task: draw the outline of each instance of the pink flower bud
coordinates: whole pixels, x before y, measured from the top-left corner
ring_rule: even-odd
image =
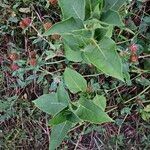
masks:
[[[135,43],[133,44],[128,48],[130,49],[132,53],[136,53],[138,48],[138,47]]]

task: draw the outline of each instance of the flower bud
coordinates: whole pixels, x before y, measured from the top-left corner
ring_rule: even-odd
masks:
[[[132,53],[136,53],[137,52],[138,46],[136,44],[132,44],[129,48],[130,49]]]
[[[21,20],[19,24],[22,29],[24,29],[28,27],[31,23],[31,19],[29,18],[24,18],[23,20],[22,18],[22,22]]]

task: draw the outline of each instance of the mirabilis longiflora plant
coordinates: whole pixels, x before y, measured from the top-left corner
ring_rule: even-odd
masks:
[[[119,54],[118,56],[116,43],[111,39],[114,26],[125,27],[122,21],[118,11],[120,7],[124,4],[124,1],[120,0],[58,0],[58,3],[61,9],[62,15],[62,21],[53,25],[52,27],[43,34],[43,36],[50,36],[56,34],[60,35],[63,43],[66,58],[71,62],[74,62],[91,64],[106,75],[111,76],[119,80],[124,81],[123,67]],[[81,124],[84,122],[88,122],[92,123],[99,124],[107,122],[113,122],[113,119],[110,118],[105,111],[106,105],[106,100],[104,96],[96,94],[95,97],[88,98],[85,96],[87,93],[87,82],[83,76],[79,73],[70,67],[66,67],[66,68],[62,75],[62,79],[57,87],[57,91],[49,94],[44,94],[34,101],[35,104],[38,108],[52,116],[52,118],[49,123],[51,127],[50,145],[48,149],[52,150],[56,149],[61,143],[68,131],[77,124]],[[73,94],[77,94],[81,96],[78,101],[74,102],[71,101],[68,91]]]

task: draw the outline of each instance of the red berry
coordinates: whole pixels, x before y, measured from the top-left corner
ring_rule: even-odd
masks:
[[[13,61],[18,60],[19,57],[17,53],[11,53],[9,56],[9,58]]]
[[[34,66],[33,67],[37,65],[37,60],[35,58],[31,58],[29,61],[30,66]]]
[[[13,63],[13,65],[12,63],[10,67],[12,71],[15,71],[19,69],[19,66],[17,64]]]
[[[136,53],[138,48],[139,47],[135,44],[133,44],[128,48],[132,51],[130,52]]]
[[[29,57],[32,58],[36,58],[36,52],[34,50],[29,52]]]
[[[49,0],[49,3],[53,5],[57,4],[58,0]]]
[[[22,18],[22,22],[21,20],[19,24],[22,29],[24,29],[28,27],[31,23],[31,19],[29,18],[24,18],[23,20]]]
[[[130,61],[134,63],[138,61],[138,57],[134,52],[130,57]]]
[[[43,25],[45,30],[47,30],[51,28],[52,27],[52,23],[50,22],[48,22]]]

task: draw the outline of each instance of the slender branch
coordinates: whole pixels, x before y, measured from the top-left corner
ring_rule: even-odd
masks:
[[[148,90],[150,87],[149,85],[147,88],[146,88],[141,92],[137,95],[133,97],[125,102],[123,103],[126,104],[130,102],[138,97]],[[117,109],[118,107],[119,106],[115,106],[115,107],[107,111],[107,113],[111,112]]]

